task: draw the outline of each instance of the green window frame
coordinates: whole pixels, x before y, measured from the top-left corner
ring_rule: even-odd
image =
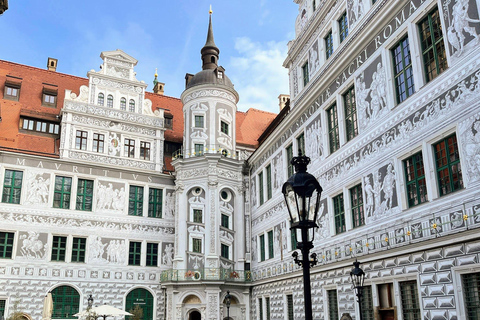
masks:
[[[333,197],[334,214],[335,228],[336,234],[338,234],[342,233],[346,231],[345,217],[344,204],[344,200],[343,193]]]
[[[107,107],[112,108],[113,108],[113,100],[114,100],[112,95],[108,95],[107,98]]]
[[[290,144],[290,145],[286,147],[287,165],[287,173],[288,177],[292,176],[294,173],[294,168],[292,163],[291,165],[291,162],[293,158],[293,144]]]
[[[267,193],[267,200],[268,200],[272,198],[272,175],[271,164],[269,164],[266,168],[266,175]]]
[[[335,290],[327,290],[328,308],[329,319],[331,320],[335,320],[339,319],[338,309],[337,290],[333,289]]]
[[[259,193],[259,202],[261,206],[264,202],[264,194],[263,177],[263,172],[260,172],[258,175],[259,189],[258,187]]]
[[[125,305],[125,310],[133,310],[137,305],[141,308],[143,312],[143,320],[153,320],[154,310],[154,299],[152,294],[147,290],[142,288],[138,288],[133,290],[127,295]],[[133,317],[129,317],[127,318],[133,319]]]
[[[344,12],[338,21],[339,27],[340,43],[343,42],[348,35],[349,30],[348,29],[348,25],[347,14],[348,13]]]
[[[442,72],[447,69],[448,65],[442,30],[441,21],[439,14],[438,7],[433,8],[423,20],[419,22],[418,26],[419,30],[425,73],[426,82],[428,82],[437,77]]]
[[[301,155],[305,155],[305,138],[304,133],[302,133],[296,138],[297,142],[297,148],[300,156]]]
[[[78,319],[73,315],[79,312],[80,300],[80,295],[73,287],[69,286],[61,286],[52,290],[53,309],[51,319]]]
[[[330,108],[326,110],[327,116],[328,125],[329,145],[330,153],[333,153],[340,148],[339,132],[338,119],[337,108],[336,104],[333,104]]]
[[[333,35],[331,29],[324,39],[325,45],[326,59],[328,59],[333,53]]]
[[[23,171],[9,170],[5,170],[3,190],[2,197],[2,203],[20,204],[21,196],[21,192],[23,177]]]
[[[302,66],[303,84],[304,88],[308,83],[309,81],[309,67],[308,62],[307,60],[303,66]]]
[[[51,261],[65,261],[66,253],[67,237],[63,236],[53,236],[52,246]]]
[[[260,252],[260,261],[264,261],[266,260],[265,249],[265,234],[264,236],[263,234],[259,236]]]
[[[130,99],[129,102],[129,111],[131,112],[135,112],[135,101],[132,99]]]
[[[93,196],[94,182],[93,180],[79,179],[78,180],[77,188],[76,203],[76,210],[87,211],[92,211]]]
[[[71,258],[71,262],[83,263],[85,262],[86,244],[86,238],[73,238],[72,249]]]
[[[199,209],[193,209],[193,222],[196,223],[203,223],[203,210]]]
[[[374,309],[373,304],[372,287],[370,286],[364,286],[362,290],[362,297],[361,301],[362,307],[362,320],[374,320]]]
[[[141,262],[141,247],[142,243],[140,242],[131,241],[129,244],[129,257],[128,264],[131,265],[135,266],[139,266]]]
[[[291,294],[287,295],[286,294],[287,306],[287,319],[290,320],[294,320],[294,306],[293,295]]]
[[[192,252],[198,253],[202,253],[202,239],[194,238],[192,238]]]
[[[267,232],[268,240],[268,247],[269,259],[275,258],[274,257],[274,237],[273,230]]]
[[[195,144],[194,147],[194,155],[199,156],[203,155],[204,151],[204,145],[202,144]]]
[[[158,243],[147,243],[146,260],[146,266],[150,266],[154,267],[158,266]]]
[[[70,207],[70,202],[72,182],[72,177],[56,176],[55,179],[54,197],[53,206],[54,208],[69,209]]]
[[[446,195],[463,188],[463,184],[461,167],[456,135],[452,134],[433,145],[436,163],[437,179],[439,187],[440,196]]]
[[[414,83],[412,61],[410,51],[408,35],[397,43],[391,50],[393,61],[395,84],[396,94],[396,98],[398,105],[405,100],[415,92]]]
[[[14,238],[14,233],[8,232],[0,232],[0,259],[11,259],[13,254]]]
[[[229,124],[223,121],[221,121],[221,132],[227,135],[229,135]]]
[[[412,207],[425,202],[428,201],[428,197],[425,176],[425,172],[423,160],[422,152],[418,152],[410,157],[403,161],[404,167],[405,176],[406,194],[409,207]]]
[[[414,279],[413,281],[409,281],[399,282],[402,310],[403,320],[418,320],[422,319],[419,302],[419,297],[417,287],[417,283]]]
[[[350,141],[358,135],[358,126],[357,115],[355,95],[355,91],[353,86],[348,89],[348,90],[343,96],[344,107],[345,115],[346,137],[347,141]]]
[[[198,128],[204,128],[204,116],[202,115],[195,115],[195,127]]]
[[[155,218],[162,218],[163,195],[163,189],[150,188],[149,191],[149,200],[148,213],[148,217]]]
[[[352,215],[353,224],[353,228],[361,226],[365,224],[364,212],[363,199],[362,187],[361,184],[359,184],[350,189],[350,195]]]
[[[4,317],[5,315],[6,304],[6,300],[0,299],[0,317]]]
[[[468,320],[476,320],[480,319],[480,273],[476,273],[464,274],[461,275],[463,289],[464,301],[466,316]]]
[[[230,259],[229,254],[229,248],[230,248],[229,246],[222,243],[221,246],[221,256],[226,259]]]
[[[134,216],[142,216],[143,214],[143,200],[144,188],[139,186],[130,186],[129,199],[129,205],[128,214]]]
[[[269,297],[265,297],[266,309],[266,320],[270,320],[271,319],[270,306],[270,299]]]
[[[263,317],[263,300],[262,298],[258,298],[259,308],[259,320],[264,320]]]
[[[229,218],[231,217],[227,216],[229,215],[221,214],[221,226],[225,228],[229,228]]]

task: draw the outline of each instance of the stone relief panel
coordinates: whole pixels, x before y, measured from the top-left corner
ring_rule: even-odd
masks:
[[[199,91],[195,91],[188,95],[183,99],[185,104],[192,100],[201,97],[218,97],[226,99],[235,103],[236,103],[236,98],[231,94],[218,90],[197,90]]]
[[[252,208],[256,207],[257,203],[256,192],[256,181],[255,177],[253,177],[250,184],[251,186],[251,198]]]
[[[283,183],[287,180],[284,178],[284,174],[283,155],[281,151],[273,160],[273,184],[274,190],[281,190]]]
[[[109,65],[106,69],[106,74],[112,76],[125,79],[129,79],[129,72],[131,72],[127,69],[111,65]]]
[[[364,177],[363,185],[365,197],[364,198],[365,214],[366,222],[369,223],[400,211],[398,206],[396,184],[396,173],[393,164],[389,163],[370,174]]]
[[[162,243],[162,258],[161,262],[163,265],[171,267],[173,265],[174,247],[173,243]]]
[[[462,147],[464,162],[467,165],[463,169],[463,179],[469,182],[476,182],[480,180],[480,113],[477,114],[460,123],[458,127],[458,132],[460,143]]]
[[[25,259],[32,260],[30,259],[42,260],[46,260],[49,250],[47,242],[48,240],[48,233],[38,233],[34,231],[30,231],[26,232],[19,232],[19,245],[17,245],[16,259]]]
[[[89,262],[97,264],[113,264],[124,265],[126,264],[127,254],[128,254],[126,241],[124,240],[102,238],[99,236],[91,236],[88,238],[89,252]]]
[[[322,135],[321,120],[320,113],[316,118],[311,121],[306,127],[305,144],[305,148],[306,156],[310,157],[312,163],[314,163],[321,159],[324,154],[324,149]]]
[[[328,213],[327,199],[322,199],[320,202],[320,207],[317,216],[316,225],[317,223],[318,228],[315,229],[315,242],[328,238],[330,235],[330,217]]]
[[[356,97],[356,101],[358,109],[358,113],[360,128],[365,129],[369,123],[379,118],[382,114],[388,110],[387,105],[387,91],[386,72],[384,67],[383,67],[381,54],[356,77],[355,83]]]
[[[347,0],[347,12],[349,27],[352,30],[359,20],[361,20],[364,15],[366,11],[365,3],[363,3],[367,0]]]
[[[50,175],[36,171],[27,171],[25,181],[27,193],[26,199],[24,205],[33,205],[37,206],[44,207],[48,206],[49,200],[50,179]]]
[[[312,77],[319,70],[320,66],[319,54],[318,47],[318,40],[316,40],[310,48],[309,50],[308,57],[309,77]]]
[[[202,269],[204,268],[204,258],[202,254],[190,253],[188,253],[188,257],[187,268],[195,270]]]
[[[276,225],[273,230],[274,232],[274,242],[273,246],[274,252],[274,257],[281,257],[282,255],[283,240],[282,233],[282,223],[277,225]]]
[[[175,200],[175,196],[176,194],[174,190],[168,189],[167,189],[165,193],[166,194],[164,210],[164,218],[174,218],[175,212],[175,204],[176,204]]]
[[[100,181],[98,181],[97,194],[96,193],[97,201],[96,209],[103,211],[110,211],[123,212],[126,202],[126,197],[125,184],[121,183],[111,183]]]
[[[456,60],[466,53],[477,47],[479,43],[480,23],[477,2],[474,0],[447,0],[442,2],[444,25],[446,27],[447,31],[446,39],[448,39],[448,48],[453,60]]]
[[[295,26],[296,36],[298,37],[301,32],[303,31],[307,24],[308,20],[308,18],[307,1],[303,1],[305,2],[299,7],[299,14],[296,19]]]

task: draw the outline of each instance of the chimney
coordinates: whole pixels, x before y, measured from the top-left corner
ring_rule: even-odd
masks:
[[[49,57],[47,63],[47,69],[50,71],[56,71],[58,59],[52,58]]]
[[[153,91],[155,94],[164,95],[164,88],[165,84],[160,82],[157,82],[154,87],[153,90]]]
[[[185,87],[189,86],[188,85],[188,84],[193,77],[195,75],[188,73],[187,73],[185,77]]]
[[[280,94],[278,98],[279,99],[279,103],[280,111],[284,108],[287,102],[290,98],[290,96],[285,94]]]

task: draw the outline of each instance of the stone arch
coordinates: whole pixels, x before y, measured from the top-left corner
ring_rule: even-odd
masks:
[[[178,297],[178,301],[182,301],[182,303],[186,303],[186,298],[190,297],[188,296],[193,296],[200,300],[201,301],[197,304],[204,304],[205,302],[206,301],[204,296],[201,291],[195,290],[190,290],[192,291],[184,292]]]
[[[201,311],[195,308],[194,308],[187,311],[187,319],[190,320],[201,320],[202,318]]]

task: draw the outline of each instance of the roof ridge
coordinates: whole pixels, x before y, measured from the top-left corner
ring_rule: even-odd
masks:
[[[274,115],[278,115],[278,113],[276,113],[272,112],[259,109],[255,108],[251,108],[253,107],[250,108],[246,111],[236,111],[239,112],[247,114],[250,110],[255,111],[261,112],[262,113]]]
[[[25,67],[27,69],[32,69],[40,71],[58,75],[65,76],[78,79],[87,80],[89,78],[77,76],[56,71],[52,71],[45,69],[40,68],[19,63],[8,61],[0,59],[0,62],[3,62],[9,64]]]

